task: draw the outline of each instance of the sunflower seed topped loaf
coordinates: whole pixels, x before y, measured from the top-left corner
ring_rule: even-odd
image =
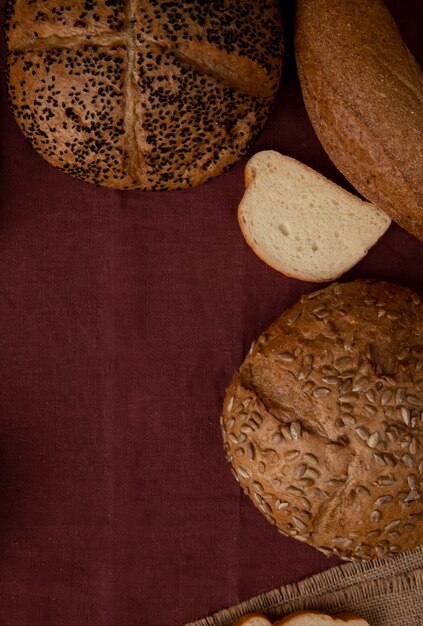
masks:
[[[419,296],[409,289],[382,282],[358,280],[350,283],[336,284],[306,296],[279,317],[255,343],[227,390],[221,421],[225,451],[236,478],[255,505],[280,532],[311,544],[326,554],[350,558],[388,557],[421,544],[423,536],[423,308]]]
[[[35,149],[51,164],[78,178],[100,185],[120,189],[175,189],[198,185],[222,173],[242,156],[267,120],[279,82],[282,63],[282,36],[280,16],[276,0],[250,0],[241,6],[234,0],[203,2],[199,0],[160,2],[156,0],[92,0],[88,2],[47,0],[40,4],[29,0],[10,0],[7,8],[8,68],[9,99],[18,124]]]

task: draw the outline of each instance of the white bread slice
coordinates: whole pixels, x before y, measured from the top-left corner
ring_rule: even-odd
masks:
[[[274,151],[261,151],[248,160],[245,170],[246,189],[238,209],[239,224],[246,241],[257,255],[271,267],[289,276],[313,282],[330,281],[338,277],[357,263],[387,230],[391,222],[387,215],[372,204],[362,200],[348,192],[307,166],[291,158]]]
[[[292,614],[274,623],[274,626],[369,626],[368,622],[363,619],[362,618],[349,613],[344,613],[331,616],[319,612],[307,611],[301,611]]]

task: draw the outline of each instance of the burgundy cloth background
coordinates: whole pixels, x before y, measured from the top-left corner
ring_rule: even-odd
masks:
[[[163,193],[120,192],[97,188],[71,178],[48,165],[26,142],[9,112],[4,83],[4,45],[2,41],[1,124],[0,307],[0,623],[9,626],[115,625],[176,626],[275,586],[295,581],[337,563],[307,546],[279,535],[241,494],[222,453],[219,417],[225,386],[254,339],[280,312],[317,286],[284,277],[263,264],[247,247],[238,228],[235,211],[243,191],[244,158],[230,172],[196,189]],[[272,118],[250,153],[272,148],[302,160],[340,184],[350,188],[325,155],[312,130],[303,107],[293,61],[292,34],[293,2],[283,2],[287,49],[283,80]],[[423,289],[423,245],[396,225],[343,280],[371,276]],[[421,64],[423,7],[420,0],[391,0],[389,4],[407,43]]]

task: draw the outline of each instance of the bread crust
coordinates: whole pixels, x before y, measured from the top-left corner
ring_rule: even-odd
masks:
[[[418,65],[405,45],[389,12],[381,0],[298,0],[297,7],[295,42],[297,65],[304,99],[311,122],[325,150],[334,163],[354,187],[367,199],[388,213],[392,219],[423,241],[423,77]]]
[[[96,37],[106,34],[122,32],[127,24],[127,18],[124,2],[110,2],[106,0],[97,0],[95,10],[86,10],[87,0],[58,1],[54,0],[43,1],[41,7],[39,2],[31,2],[27,0],[14,0],[7,3],[7,35],[8,45],[11,50],[30,49],[40,41],[51,38],[60,39],[69,39],[77,37]]]
[[[342,285],[336,284],[307,296],[286,312],[260,336],[227,389],[221,421],[225,452],[237,479],[254,504],[280,532],[309,543],[329,555],[363,559],[391,556],[420,544],[423,533],[423,430],[421,418],[423,407],[423,312],[420,297],[409,289],[373,281],[356,281]]]
[[[294,626],[296,625],[301,626],[302,618],[317,618],[319,621],[319,626],[324,622],[329,626],[343,625],[358,626],[369,626],[369,624],[362,618],[356,615],[349,613],[338,613],[332,616],[316,611],[298,611],[279,620],[274,623],[273,626]],[[313,622],[308,622],[309,626],[313,626]]]
[[[127,65],[127,57],[124,47],[118,46],[105,50],[90,46],[83,49],[56,49],[41,51],[9,53],[9,92],[15,116],[22,130],[30,140],[32,145],[50,164],[89,182],[122,189],[134,186],[136,182],[129,174],[128,164],[125,149],[123,90]],[[96,121],[92,121],[91,112],[96,107]],[[90,90],[86,85],[91,82]]]
[[[240,10],[236,0],[226,0],[221,8],[202,2],[165,3],[159,12],[153,0],[130,0],[114,3],[102,1],[91,6],[81,2],[70,3],[47,0],[41,8],[29,0],[9,0],[7,26],[9,51],[8,60],[9,97],[16,120],[33,147],[53,165],[76,177],[96,184],[119,189],[177,189],[200,184],[224,172],[242,156],[267,120],[281,74],[282,46],[281,20],[276,0],[251,0]]]
[[[235,622],[232,626],[271,626],[271,622],[265,617],[261,614],[257,613],[249,613],[241,618]]]
[[[273,626],[292,626],[305,624],[304,619],[307,621],[308,626],[312,626],[314,622],[308,621],[318,619],[320,624],[323,622],[333,626],[337,625],[365,626],[369,626],[367,622],[362,618],[356,615],[349,613],[337,613],[336,615],[330,616],[324,613],[316,611],[308,611],[304,610],[293,613],[273,623]],[[250,613],[235,622],[232,626],[271,626],[271,622],[261,614],[257,613]]]
[[[362,618],[356,615],[349,613],[338,613],[332,616],[316,611],[298,611],[275,622],[272,626],[302,626],[303,619],[317,618],[319,622],[319,626],[324,622],[329,626],[343,625],[358,626],[369,626],[369,624]],[[313,622],[307,621],[308,626],[313,626]]]

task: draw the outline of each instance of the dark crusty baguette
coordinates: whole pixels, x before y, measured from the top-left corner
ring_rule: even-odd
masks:
[[[257,508],[283,533],[315,546],[326,554],[350,558],[388,557],[419,545],[423,539],[423,308],[419,296],[409,289],[386,283],[359,280],[351,283],[337,284],[303,297],[294,307],[287,311],[259,337],[229,386],[225,398],[221,424],[226,454],[236,477]]]
[[[423,241],[423,80],[421,71],[404,43],[390,14],[381,0],[298,0],[296,22],[296,57],[303,95],[311,122],[325,150],[333,162],[357,190],[368,200],[387,212],[393,220]]]
[[[117,188],[174,189],[197,185],[221,173],[240,158],[267,120],[281,73],[282,39],[280,16],[276,0],[249,0],[241,5],[235,0],[209,4],[198,0],[184,0],[178,3],[158,3],[152,0],[131,0],[113,3],[103,0],[94,3],[47,0],[40,4],[27,0],[9,0],[7,24],[8,44],[8,83],[10,100],[17,122],[36,150],[52,164],[77,177],[96,184]]]

